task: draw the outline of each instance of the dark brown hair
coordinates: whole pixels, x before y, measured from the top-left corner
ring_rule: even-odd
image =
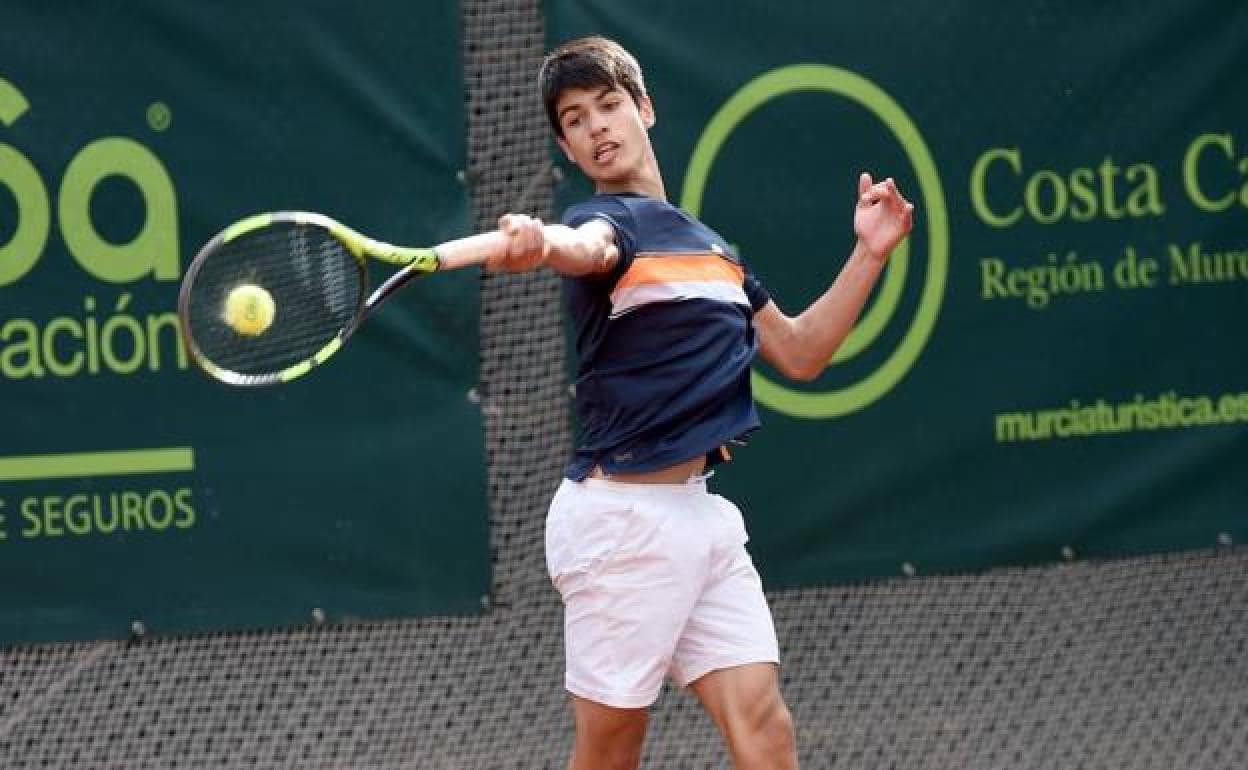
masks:
[[[544,60],[539,71],[539,82],[543,101],[551,126],[558,137],[564,137],[556,110],[558,100],[564,91],[570,88],[623,88],[639,107],[646,94],[642,72],[636,58],[615,41],[599,36],[592,36],[577,39],[564,43],[549,53]]]

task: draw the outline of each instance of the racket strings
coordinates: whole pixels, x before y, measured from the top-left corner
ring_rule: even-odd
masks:
[[[320,226],[287,222],[278,222],[232,239],[202,261],[189,296],[187,317],[192,337],[202,356],[218,367],[249,377],[278,376],[282,371],[310,359],[354,322],[366,289],[362,264],[334,237]],[[226,305],[230,292],[242,285],[256,285],[271,295],[275,310],[271,324],[261,332],[249,335],[236,330],[227,320]]]

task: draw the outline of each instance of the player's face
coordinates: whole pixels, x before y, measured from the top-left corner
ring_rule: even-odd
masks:
[[[616,186],[627,186],[628,181],[642,172],[650,155],[648,130],[654,123],[654,113],[649,99],[645,96],[638,105],[627,92],[618,88],[569,89],[560,96],[556,104],[557,113],[564,136],[557,141],[569,158],[604,192]]]

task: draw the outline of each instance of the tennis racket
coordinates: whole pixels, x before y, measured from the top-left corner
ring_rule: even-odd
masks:
[[[190,359],[210,377],[233,386],[264,386],[289,382],[304,375],[337,353],[370,313],[411,279],[437,271],[482,264],[506,244],[499,232],[478,234],[429,248],[400,247],[369,238],[322,214],[287,211],[252,215],[225,228],[201,249],[187,270],[180,287],[178,309],[180,328]],[[402,267],[370,294],[368,262],[372,259]]]

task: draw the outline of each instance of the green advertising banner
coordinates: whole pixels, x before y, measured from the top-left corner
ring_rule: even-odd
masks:
[[[458,9],[451,5],[304,3],[269,1],[253,4],[16,2],[6,4],[0,31],[0,476],[0,643],[120,637],[135,632],[172,633],[479,610],[490,583],[480,415],[466,397],[477,377],[477,284],[468,273],[419,282],[382,309],[332,362],[305,379],[277,389],[231,390],[189,368],[174,318],[180,277],[202,243],[242,215],[277,209],[317,210],[388,242],[426,244],[466,232],[468,197],[456,174],[465,161]]]
[[[893,177],[918,208],[915,230],[896,253],[854,332],[822,378],[809,384],[788,382],[760,362],[754,378],[764,429],[716,478],[717,489],[743,504],[755,554],[771,588],[896,574],[929,574],[1006,564],[1208,547],[1248,537],[1248,350],[1241,321],[1248,293],[1248,7],[1238,2],[1057,3],[1026,9],[986,2],[933,4],[564,2],[550,3],[550,43],[590,33],[614,37],[638,55],[659,117],[652,134],[670,198],[732,240],[788,314],[800,312],[830,284],[853,245],[852,210],[859,171]],[[569,185],[565,202],[587,190]]]

